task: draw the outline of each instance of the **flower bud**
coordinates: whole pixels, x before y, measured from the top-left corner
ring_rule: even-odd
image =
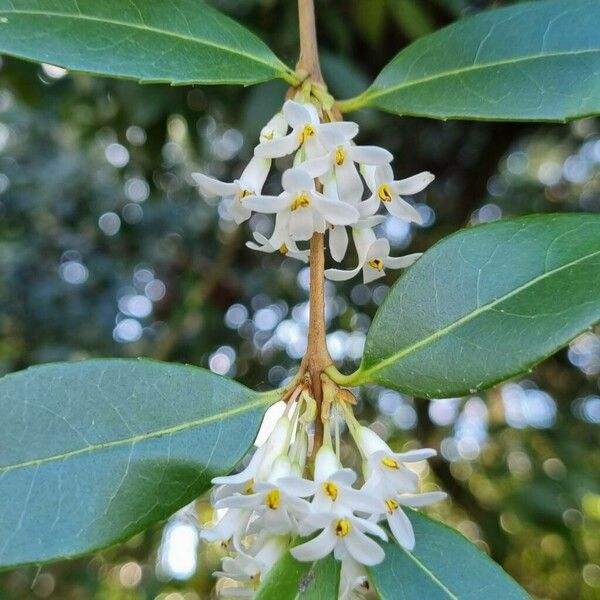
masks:
[[[315,481],[324,481],[333,473],[341,469],[342,466],[331,446],[322,446],[318,451],[315,458]]]
[[[268,479],[275,461],[279,457],[287,452],[287,445],[289,442],[289,436],[291,425],[289,418],[283,415],[277,422],[265,444],[265,450],[263,458],[258,468],[256,479],[260,481]]]

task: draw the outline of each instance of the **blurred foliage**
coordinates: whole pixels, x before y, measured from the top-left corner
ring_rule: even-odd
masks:
[[[200,197],[191,184],[190,172],[201,169],[226,178],[239,174],[262,124],[279,107],[286,89],[273,82],[253,88],[174,88],[67,75],[57,70],[5,59],[0,70],[0,374],[38,363],[95,356],[146,356],[207,366],[257,388],[277,387],[293,370],[305,348],[308,272],[304,265],[276,255],[266,256],[243,248],[250,229],[268,229],[268,218],[258,215],[238,230]],[[427,485],[445,488],[453,499],[428,512],[458,528],[504,566],[535,598],[591,600],[600,597],[600,389],[600,335],[590,331],[523,379],[500,386],[479,397],[427,402],[373,387],[362,391],[359,414],[401,449],[418,443],[442,449],[440,458],[432,461]],[[355,115],[361,126],[360,142],[385,146],[395,154],[395,170],[401,177],[427,168],[438,177],[425,196],[415,199],[427,220],[424,228],[410,229],[388,220],[383,226],[396,252],[422,250],[464,225],[534,212],[600,211],[600,123],[589,119],[566,126],[449,122],[403,119],[367,111]],[[157,527],[110,551],[70,562],[0,574],[0,599],[35,598],[125,600],[193,600],[210,597],[210,572],[217,567],[220,549],[202,547],[192,579],[176,580],[167,555],[174,548],[195,569],[193,509],[176,514],[164,531]],[[344,98],[363,90],[387,61],[411,39],[495,3],[458,0],[323,2],[317,2],[324,71],[334,94]],[[328,287],[329,342],[333,356],[348,370],[358,363],[369,322],[397,274],[369,288],[356,281]],[[295,62],[297,43],[295,3],[278,0],[221,0],[213,3],[258,33],[289,65]],[[195,509],[201,520],[209,518],[201,501]],[[187,537],[174,535],[178,523]]]

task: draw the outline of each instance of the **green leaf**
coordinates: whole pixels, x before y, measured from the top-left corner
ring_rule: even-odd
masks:
[[[269,572],[259,588],[254,600],[338,600],[340,569],[340,563],[330,555],[323,560],[311,562],[300,562],[296,560],[287,552]]]
[[[210,487],[211,477],[231,471],[252,445],[263,414],[274,396],[255,393],[233,381],[198,368],[141,360],[95,360],[39,366],[0,378],[0,568],[72,557],[123,541],[176,511]]]
[[[537,215],[468,228],[443,240],[428,251],[396,283],[379,309],[368,333],[362,366],[355,374],[339,379],[350,385],[373,382],[411,394],[432,398],[466,395],[528,370],[600,319],[600,216],[587,214]]]
[[[340,109],[346,111],[368,106],[399,114],[449,119],[561,121],[600,113],[600,3],[596,0],[544,0],[485,12],[459,22],[418,40],[401,51],[382,71],[370,88],[359,97],[338,103]]]
[[[382,600],[479,600],[483,598],[496,598],[504,600],[529,600],[527,593],[490,558],[460,534],[442,524],[412,510],[406,510],[415,532],[416,544],[414,551],[410,552],[392,542],[382,544],[386,554],[385,560],[379,565],[368,569],[371,581]]]
[[[173,84],[218,84],[231,83],[252,84],[278,77],[293,78],[293,74],[259,38],[235,22],[199,0],[138,0],[131,2],[114,0],[0,0],[0,52],[29,60],[54,64],[73,70],[115,77],[131,78],[144,82],[165,82]]]

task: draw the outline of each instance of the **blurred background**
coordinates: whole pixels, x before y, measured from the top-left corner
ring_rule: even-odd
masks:
[[[253,88],[148,86],[64,73],[62,69],[3,58],[0,70],[0,375],[45,362],[109,356],[142,356],[201,365],[261,390],[278,386],[295,370],[306,346],[308,269],[302,263],[245,249],[250,230],[269,232],[270,218],[257,214],[239,229],[196,193],[189,173],[200,170],[225,179],[237,176],[250,156],[261,127],[280,106],[286,90],[282,83],[268,83]],[[425,469],[426,487],[446,489],[452,498],[428,512],[455,527],[498,561],[537,599],[600,599],[600,330],[586,332],[525,377],[505,383],[481,395],[428,402],[376,387],[360,391],[359,415],[400,450],[419,444],[440,449],[440,456]],[[600,212],[600,122],[589,118],[565,125],[442,122],[396,117],[366,111],[350,116],[360,123],[359,142],[390,148],[398,177],[429,169],[438,176],[425,195],[414,198],[426,224],[415,228],[390,219],[381,226],[397,254],[426,250],[439,239],[465,226],[535,212]],[[211,572],[218,566],[218,548],[199,548],[196,518],[206,519],[207,503],[203,499],[166,522],[111,550],[79,560],[0,574],[0,599],[196,600],[211,597]],[[341,99],[361,92],[398,50],[419,36],[499,2],[455,0],[317,0],[323,71],[333,93]],[[356,280],[327,287],[328,343],[332,355],[346,373],[358,365],[370,321],[399,273],[390,272],[386,278],[366,287]],[[287,64],[294,65],[298,48],[296,2],[279,0],[222,0],[210,2],[260,35]],[[265,190],[277,193],[275,176]]]

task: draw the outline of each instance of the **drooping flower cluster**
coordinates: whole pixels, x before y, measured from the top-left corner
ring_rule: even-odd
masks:
[[[432,457],[437,453],[429,448],[396,454],[373,430],[360,425],[345,402],[343,394],[338,394],[332,409],[345,419],[350,433],[363,459],[361,485],[357,486],[358,474],[340,462],[339,427],[332,443],[329,419],[325,420],[324,444],[316,453],[312,477],[307,479],[305,470],[310,443],[309,426],[315,415],[315,404],[306,385],[299,387],[290,398],[285,414],[279,419],[265,444],[257,449],[246,468],[237,474],[215,478],[212,502],[219,518],[215,526],[202,530],[201,537],[208,542],[222,541],[232,554],[222,560],[222,570],[214,575],[220,578],[219,592],[224,596],[251,597],[268,571],[287,549],[298,561],[315,561],[332,553],[342,564],[341,598],[352,598],[356,590],[363,589],[367,581],[365,567],[377,564],[384,559],[384,551],[378,540],[388,541],[388,530],[397,543],[408,549],[414,548],[415,539],[411,523],[401,507],[420,507],[446,498],[443,492],[418,493],[418,475],[406,465]]]
[[[347,280],[362,271],[365,284],[383,276],[385,268],[404,268],[413,263],[420,254],[392,258],[388,240],[377,238],[373,229],[386,218],[378,213],[382,203],[391,215],[405,221],[419,224],[423,221],[418,211],[401,196],[421,192],[434,178],[430,172],[423,172],[406,179],[395,180],[390,163],[393,157],[387,150],[374,146],[358,146],[352,141],[358,133],[358,124],[345,121],[323,122],[317,106],[308,101],[288,100],[263,129],[253,157],[238,179],[230,183],[225,183],[200,173],[191,174],[204,195],[221,197],[227,212],[237,224],[247,221],[253,212],[275,215],[274,228],[269,238],[255,231],[253,241],[246,244],[252,249],[264,252],[279,252],[306,262],[310,256],[307,243],[315,232],[328,232],[328,243],[331,256],[338,263],[344,259],[349,245],[348,227],[350,227],[358,259],[356,267],[350,270],[328,269],[324,275],[333,280]],[[262,191],[273,159],[291,156],[291,166],[283,174],[281,180],[283,191],[277,196],[263,195]]]

